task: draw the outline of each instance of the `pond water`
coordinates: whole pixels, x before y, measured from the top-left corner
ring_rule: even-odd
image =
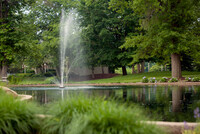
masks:
[[[43,105],[44,104],[58,100],[63,99],[70,95],[85,94],[91,96],[95,95],[102,96],[106,98],[113,98],[121,102],[130,104],[132,103],[136,103],[144,108],[148,116],[152,117],[156,120],[165,121],[174,121],[183,122],[181,121],[193,122],[197,120],[194,116],[194,110],[200,106],[200,86],[160,86],[152,85],[150,86],[98,86],[94,87],[90,86],[86,87],[67,87],[63,88],[53,87],[16,87],[10,88],[18,92],[16,93],[23,94],[32,95],[34,99]]]

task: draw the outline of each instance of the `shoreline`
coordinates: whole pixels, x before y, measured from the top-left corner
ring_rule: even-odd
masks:
[[[167,83],[169,82],[161,83],[144,83],[140,82],[134,83],[92,83],[94,84],[88,83],[89,84],[84,83],[80,84],[79,82],[79,84],[73,83],[75,84],[65,84],[66,88],[68,86],[140,86],[147,85],[145,86],[151,85],[166,86],[200,86],[200,82],[191,82],[179,81],[181,82]],[[6,85],[4,86],[11,87],[46,87],[44,86],[51,87],[56,87],[59,85],[55,84],[29,84],[31,85],[27,84],[29,85]]]

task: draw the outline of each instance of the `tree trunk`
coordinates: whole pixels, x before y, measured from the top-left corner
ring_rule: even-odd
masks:
[[[7,77],[7,73],[8,67],[7,65],[3,65],[1,71],[2,78],[3,77]]]
[[[0,64],[0,79],[2,79],[2,66]]]
[[[37,74],[40,74],[42,71],[42,69],[38,67],[37,69],[36,67]]]
[[[92,67],[92,78],[95,78],[94,71],[94,67]]]
[[[125,102],[127,99],[127,90],[123,90],[123,98]]]
[[[150,62],[148,62],[148,73],[150,70]]]
[[[165,71],[167,71],[167,65],[165,63]]]
[[[133,64],[132,67],[132,74],[135,74],[135,64]]]
[[[181,66],[180,55],[175,53],[174,53],[172,54],[171,55],[171,59],[172,73],[172,77],[174,77],[178,79],[180,79],[182,77],[181,70]]]
[[[102,65],[101,70],[102,68],[102,74],[104,74],[104,67]]]
[[[145,63],[145,62],[144,60],[141,64],[141,73],[144,73]]]
[[[141,72],[140,68],[140,64],[138,62],[137,67],[137,73],[140,73]]]
[[[123,75],[127,75],[126,67],[124,66],[122,66],[122,71]]]
[[[161,71],[163,71],[163,65],[161,65]]]
[[[0,19],[3,19],[8,17],[9,6],[9,2],[8,4],[9,0],[2,0],[4,1],[1,0],[0,3]],[[7,23],[7,20],[4,20],[0,22],[1,24],[6,23]]]
[[[181,107],[182,93],[183,87],[181,86],[179,87],[177,88],[179,89],[173,89],[172,92],[172,111],[175,112],[179,112]]]

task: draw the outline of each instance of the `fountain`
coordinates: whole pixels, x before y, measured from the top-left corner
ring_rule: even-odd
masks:
[[[72,63],[70,60],[70,56],[67,52],[67,50],[68,49],[72,46],[70,45],[78,44],[74,42],[74,40],[78,34],[76,19],[75,19],[77,14],[72,10],[68,14],[67,16],[63,9],[62,11],[62,16],[60,22],[60,83],[59,87],[62,88],[64,87],[64,84],[67,80],[68,82],[68,75],[73,62]],[[69,65],[70,61],[71,63],[70,67]],[[68,50],[69,51],[71,51],[72,50]]]

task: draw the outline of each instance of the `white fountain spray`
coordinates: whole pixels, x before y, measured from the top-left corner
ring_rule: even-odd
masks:
[[[75,15],[74,11],[70,11],[67,16],[66,16],[64,11],[62,9],[62,16],[60,22],[60,77],[61,75],[60,87],[64,87],[64,83],[69,72],[69,70],[67,66],[65,65],[67,65],[69,61],[69,57],[67,57],[66,53],[66,49],[67,49],[70,43],[70,39],[72,35],[73,35],[75,31],[74,27],[76,23],[75,24],[75,20],[74,15]]]

